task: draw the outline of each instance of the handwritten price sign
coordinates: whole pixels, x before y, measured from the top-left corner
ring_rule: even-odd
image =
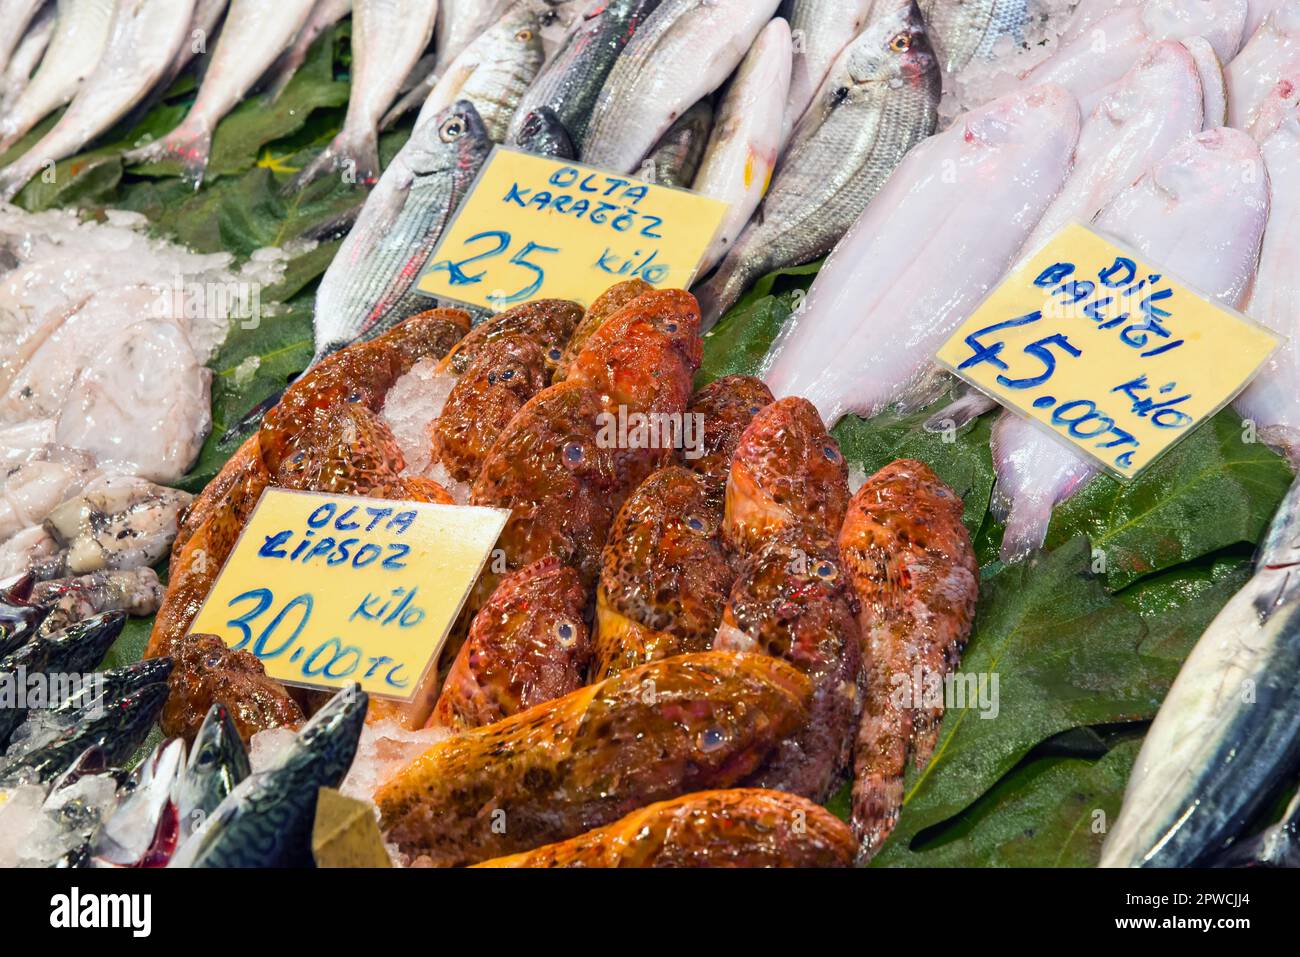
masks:
[[[996,289],[936,355],[939,362],[1007,407],[1035,419],[1119,477],[1131,479],[1234,398],[1246,386],[1280,343],[1279,337],[1236,312],[1216,304],[1153,264],[1123,249],[1082,225],[1070,224]]]
[[[450,629],[509,516],[504,510],[458,507],[268,489],[264,494],[190,631],[218,635],[228,646],[257,655],[270,676],[288,685],[337,689],[358,681],[369,694],[409,701],[427,668],[433,666]]]
[[[561,298],[588,304],[613,284],[637,278],[659,288],[688,288],[727,210],[725,202],[579,165],[498,147],[435,252],[417,288],[428,295],[498,310],[536,299]]]

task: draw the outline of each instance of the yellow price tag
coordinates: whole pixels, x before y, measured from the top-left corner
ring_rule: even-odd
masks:
[[[498,310],[541,298],[567,299],[586,305],[617,282],[639,278],[657,288],[689,288],[727,210],[726,203],[683,190],[653,184],[574,163],[497,147],[454,221],[436,248],[417,288],[428,295]]]
[[[1232,400],[1251,380],[1282,341],[1275,334],[1234,310],[1225,308],[1152,263],[1079,224],[1069,224],[995,290],[936,354],[940,363],[1005,406],[1039,422],[1120,478],[1131,479]]]
[[[256,654],[270,676],[288,685],[333,689],[357,682],[369,694],[405,701],[413,698],[427,669],[434,666],[446,637],[508,518],[507,510],[450,506],[268,489],[263,495],[189,632],[218,635],[228,646]]]

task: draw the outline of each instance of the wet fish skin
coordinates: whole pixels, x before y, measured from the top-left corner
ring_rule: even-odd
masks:
[[[700,266],[699,275],[706,275],[725,256],[758,207],[770,184],[784,137],[782,103],[789,93],[793,46],[787,21],[777,17],[764,28],[735,75],[717,111],[716,121],[692,189],[730,204],[717,236]]]
[[[354,0],[352,18],[352,45],[353,55],[352,90],[343,128],[327,148],[287,186],[285,192],[291,195],[320,177],[340,170],[351,182],[368,187],[379,181],[378,130],[382,118],[397,97],[402,84],[431,40],[440,0]]]
[[[1208,861],[1231,841],[1300,761],[1300,653],[1300,551],[1296,547],[1300,506],[1299,482],[1286,495],[1262,544],[1253,577],[1228,603],[1197,642],[1161,706],[1138,755],[1119,816],[1112,825],[1102,851],[1100,867],[1191,867]]]
[[[959,0],[918,0],[930,30],[932,42],[939,52],[944,71],[950,74],[960,73],[973,59],[992,59],[999,42],[1004,36],[1020,40],[1031,15],[1028,0],[976,0],[970,3]]]
[[[707,330],[759,278],[775,269],[809,262],[829,252],[859,217],[912,146],[935,131],[941,79],[919,10],[911,0],[890,0],[890,7],[876,11],[867,28],[842,53],[793,134],[759,210],[710,279],[698,291]]]
[[[76,577],[43,581],[34,589],[34,600],[51,607],[50,613],[41,626],[41,634],[47,634],[94,615],[111,611],[125,611],[137,616],[146,616],[154,613],[161,603],[164,590],[155,571],[150,566],[118,570],[100,570]]]
[[[735,454],[744,433],[755,416],[775,400],[762,380],[750,376],[736,375],[718,379],[696,392],[687,408],[687,416],[702,416],[703,432],[697,447],[679,449],[679,464],[701,476],[705,480],[709,503],[719,509],[724,505],[726,487]]]
[[[419,274],[490,153],[492,141],[472,104],[462,101],[417,128],[370,195],[358,219],[322,279],[315,303],[316,361],[359,339],[370,339],[428,307],[428,300],[412,291]]]
[[[76,94],[83,81],[95,70],[109,38],[116,0],[60,0],[55,30],[40,66],[23,93],[12,102],[0,122],[0,151],[6,150],[19,140],[47,115],[70,101]]]
[[[439,74],[476,38],[502,15],[515,0],[440,0],[438,22],[434,37],[436,50],[435,72]]]
[[[783,118],[781,143],[787,142],[794,128],[816,96],[836,60],[852,40],[858,36],[868,21],[877,0],[794,0],[789,5],[789,28],[797,43]]]
[[[664,0],[621,52],[594,107],[582,155],[583,163],[622,173],[633,172],[676,119],[692,105],[718,88],[733,72],[779,4],[779,0]]]
[[[202,182],[211,152],[212,136],[219,121],[241,101],[300,30],[312,11],[314,0],[231,0],[229,11],[197,98],[181,124],[164,138],[127,155],[130,160],[148,163],[171,159],[181,161],[185,180],[196,187]]]
[[[48,608],[30,602],[31,591],[34,584],[34,578],[28,574],[21,577],[7,588],[0,591],[0,657],[7,655],[34,637],[42,622],[48,614]]]
[[[178,850],[169,867],[269,867],[300,866],[311,862],[310,839],[319,787],[338,787],[353,763],[369,700],[357,684],[337,693],[301,730],[270,767],[243,780],[215,809],[196,833]]]
[[[136,770],[129,785],[129,791],[109,816],[93,839],[91,853],[98,867],[154,867],[163,865],[174,851],[178,837],[177,805],[172,797],[185,767],[185,744],[177,738],[160,743]]]
[[[51,710],[52,714],[59,717],[67,717],[92,705],[100,698],[107,702],[117,700],[135,692],[148,685],[167,682],[175,664],[170,657],[147,659],[117,668],[97,673],[96,680],[83,686],[81,690],[65,699],[61,704]]]
[[[351,12],[354,0],[319,0],[314,5],[314,9],[294,40],[292,46],[282,54],[271,68],[267,89],[272,99],[278,99],[304,61],[311,48],[323,33]]]
[[[621,52],[663,0],[611,0],[591,7],[554,57],[539,75],[522,100],[507,140],[529,151],[559,158],[577,158],[581,153],[593,109],[603,87]],[[529,118],[536,113],[548,134],[529,129]],[[571,151],[563,154],[549,151],[563,147],[566,138]]]
[[[1237,56],[1228,63],[1225,73],[1228,93],[1228,125],[1247,130],[1260,106],[1278,81],[1300,70],[1300,2],[1291,1],[1279,6],[1271,13]]]
[[[180,514],[193,500],[188,493],[140,480],[110,478],[84,494],[59,506],[45,520],[45,528],[60,546],[67,549],[65,574],[79,575],[104,569],[117,570],[152,565],[166,555],[176,535]]]
[[[1078,106],[1068,91],[1051,85],[1016,91],[962,116],[948,130],[919,144],[911,151],[824,264],[801,310],[786,327],[768,357],[764,378],[776,396],[807,396],[830,426],[850,410],[868,417],[895,403],[927,397],[934,352],[1002,276],[1063,181],[1080,132]],[[935,263],[962,261],[961,271],[937,270]]]
[[[685,189],[691,188],[711,132],[713,123],[713,107],[706,98],[693,106],[673,124],[642,163],[640,177],[650,182],[669,187]]]
[[[0,78],[0,109],[6,110],[26,88],[35,70],[46,52],[55,28],[56,6],[47,4],[42,6],[19,44],[14,50]]]
[[[177,790],[177,801],[182,839],[187,838],[251,772],[248,755],[227,707],[214,702],[200,727],[192,745],[190,756]]]
[[[19,47],[26,32],[45,0],[4,0],[0,5],[0,73],[4,72],[8,65],[11,57]]]
[[[1281,820],[1250,840],[1234,843],[1223,855],[1213,859],[1210,865],[1217,868],[1228,867],[1300,868],[1300,791],[1288,805]]]

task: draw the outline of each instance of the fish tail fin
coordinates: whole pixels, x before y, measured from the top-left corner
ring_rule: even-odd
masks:
[[[1042,547],[1045,541],[1053,510],[1053,501],[1047,497],[1036,497],[1031,500],[1021,500],[1013,502],[1008,513],[1000,555],[1002,562],[1009,564],[1022,560]]]
[[[378,150],[378,132],[369,128],[358,133],[343,130],[320,155],[291,181],[283,191],[286,195],[292,195],[324,176],[336,171],[340,173],[345,183],[370,187],[379,179],[380,165]]]
[[[186,121],[162,139],[127,153],[126,158],[129,162],[143,164],[173,161],[181,164],[183,180],[196,189],[202,184],[211,153],[212,143],[212,132],[206,123]]]
[[[977,390],[969,388],[925,421],[923,428],[929,433],[942,433],[963,428],[985,413],[996,407],[996,402]]]

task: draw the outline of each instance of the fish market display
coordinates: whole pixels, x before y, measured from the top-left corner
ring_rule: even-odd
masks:
[[[213,132],[218,121],[239,103],[303,26],[315,5],[311,0],[231,0],[230,8],[197,99],[181,125],[161,140],[135,153],[135,159],[152,162],[170,158],[178,160],[184,165],[186,179],[196,184],[202,180],[211,151]]]
[[[774,0],[719,0],[707,4],[694,0],[664,0],[643,24],[619,56],[592,111],[587,137],[581,156],[584,163],[620,172],[633,172],[676,119],[700,99],[716,90],[735,69],[779,4]]]
[[[55,30],[39,68],[23,92],[6,106],[5,116],[0,119],[0,150],[7,150],[48,115],[71,101],[83,83],[95,70],[108,42],[116,5],[115,0],[59,0]]]
[[[591,7],[554,57],[538,76],[520,101],[509,134],[509,142],[531,152],[572,159],[577,157],[584,147],[589,122],[598,97],[621,52],[663,0],[611,0]]]
[[[701,792],[646,807],[610,825],[557,844],[475,865],[490,868],[545,868],[578,867],[625,868],[690,867],[845,867],[852,859],[852,839],[843,823],[819,806],[789,794],[756,788]]]
[[[794,0],[789,6],[789,28],[793,35],[799,37],[799,51],[793,57],[789,88],[783,118],[782,144],[786,140],[817,94],[832,66],[846,46],[862,31],[876,0]]]
[[[912,146],[933,133],[941,83],[920,15],[913,2],[892,2],[874,13],[866,29],[844,50],[793,134],[760,209],[711,278],[698,292],[708,329],[758,278],[775,269],[809,262],[829,252],[873,199]]]
[[[1204,862],[1235,836],[1300,756],[1300,709],[1294,700],[1298,688],[1292,678],[1300,649],[1294,616],[1297,609],[1293,570],[1297,562],[1295,530],[1300,487],[1292,486],[1271,525],[1255,566],[1255,575],[1206,629],[1180,671],[1144,741],[1127,788],[1121,812],[1108,833],[1100,866],[1189,866]]]
[[[705,275],[722,260],[757,209],[770,183],[782,144],[784,115],[779,105],[791,86],[791,65],[794,57],[790,28],[783,19],[776,18],[762,31],[740,67],[719,107],[712,133],[693,184],[694,190],[729,204],[729,209],[713,243],[700,266],[700,275]],[[805,50],[804,59],[811,55]]]
[[[380,121],[399,93],[401,85],[431,40],[440,0],[354,0],[352,19],[353,76],[351,96],[343,129],[317,159],[294,180],[294,187],[299,188],[322,176],[337,172],[349,177],[346,181],[369,187],[379,180],[378,131]],[[463,5],[470,0],[458,0]]]
[[[200,726],[184,772],[175,792],[181,839],[188,838],[217,808],[221,803],[251,772],[248,755],[227,709],[222,704],[214,704]]]
[[[1046,85],[1015,92],[963,117],[955,126],[914,148],[838,246],[818,276],[803,307],[770,353],[765,380],[777,396],[802,396],[810,400],[829,424],[851,411],[868,417],[923,390],[934,353],[983,296],[998,282],[1064,180],[1078,138],[1080,122],[1076,100],[1060,87]],[[935,269],[929,263],[962,262],[962,270]]]
[[[1290,2],[1278,6],[1248,39],[1245,46],[1226,68],[1226,79],[1228,94],[1228,125],[1242,129],[1248,129],[1257,110],[1278,81],[1300,70],[1300,3]]]

